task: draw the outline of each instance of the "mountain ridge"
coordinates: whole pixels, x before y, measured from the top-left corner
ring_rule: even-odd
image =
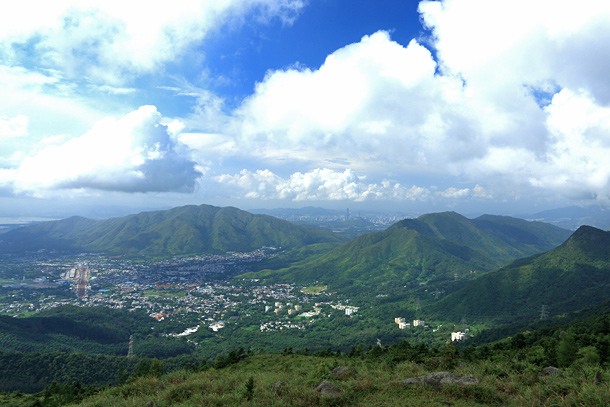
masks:
[[[230,207],[221,208],[208,205],[189,205],[162,211],[143,212],[138,214],[98,221],[75,216],[63,220],[40,223],[11,230],[0,236],[0,252],[14,252],[35,251],[43,249],[50,250],[92,252],[102,252],[107,254],[141,256],[159,256],[197,254],[219,254],[231,251],[250,251],[265,246],[279,246],[292,248],[315,243],[340,242],[345,240],[331,232],[299,226],[267,215],[256,215]]]
[[[244,275],[244,277],[276,279],[280,281],[302,282],[320,280],[335,286],[364,285],[371,283],[387,283],[416,284],[453,279],[456,273],[461,277],[468,276],[471,270],[490,271],[501,266],[514,259],[545,251],[558,245],[566,239],[571,232],[553,226],[516,219],[488,216],[482,219],[471,220],[453,211],[423,215],[416,219],[406,219],[398,222],[383,231],[361,235],[324,254],[280,270],[268,270]],[[522,234],[531,235],[534,241],[523,244],[514,243],[519,239],[511,238],[506,223]],[[484,224],[484,228],[476,224]]]
[[[563,243],[554,249],[537,255],[517,260],[497,270],[480,277],[435,303],[430,305],[430,312],[434,314],[468,319],[505,317],[532,318],[540,315],[542,307],[556,315],[589,307],[609,299],[610,281],[610,233],[590,226],[582,226]]]

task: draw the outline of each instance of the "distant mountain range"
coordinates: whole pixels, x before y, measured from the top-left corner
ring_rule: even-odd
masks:
[[[108,254],[136,256],[169,256],[173,255],[223,253],[230,251],[250,251],[265,246],[293,248],[316,243],[341,242],[346,239],[331,232],[299,226],[267,215],[256,215],[231,207],[221,208],[207,205],[178,207],[170,210],[148,212],[100,221],[79,217],[73,217],[63,220],[46,222],[14,229],[0,235],[0,252],[19,252],[45,250],[52,250],[76,252],[103,252]]]
[[[540,221],[553,224],[563,228],[574,230],[584,225],[591,226],[601,229],[606,230],[610,229],[610,210],[608,207],[592,205],[583,207],[578,206],[574,206],[549,210],[527,215],[520,216],[521,218]]]
[[[275,280],[307,283],[317,281],[336,287],[359,286],[363,287],[390,283],[411,284],[440,282],[453,279],[456,274],[460,277],[469,276],[472,270],[480,274],[500,267],[510,261],[554,248],[570,235],[569,231],[547,224],[506,217],[485,215],[472,220],[453,212],[422,215],[416,219],[404,219],[384,231],[362,235],[328,252],[283,269],[262,271],[245,275],[251,277],[267,278]]]
[[[472,281],[466,286],[450,294],[431,305],[427,312],[456,320],[463,318],[470,320],[481,318],[501,318],[505,316],[534,318],[547,315],[557,315],[594,306],[610,299],[610,232],[587,226],[581,226],[571,237],[558,247],[545,253],[518,260],[498,270],[482,276]]]

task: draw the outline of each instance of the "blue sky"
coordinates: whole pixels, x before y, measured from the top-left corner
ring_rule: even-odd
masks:
[[[67,216],[74,213],[102,216],[117,212],[203,203],[244,208],[318,206],[340,208],[396,210],[411,213],[447,210],[516,214],[569,205],[608,204],[610,193],[610,83],[606,68],[610,63],[610,3],[602,0],[585,0],[576,7],[565,2],[515,0],[374,1],[356,0],[255,0],[139,2],[57,0],[52,2],[27,1],[0,5],[0,146],[0,203],[6,216]]]

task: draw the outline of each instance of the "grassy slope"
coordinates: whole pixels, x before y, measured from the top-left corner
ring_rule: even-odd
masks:
[[[75,217],[60,221],[48,222],[13,230],[3,234],[0,243],[0,252],[48,249],[87,251],[142,256],[165,256],[181,254],[216,253],[224,253],[228,251],[250,251],[265,246],[280,246],[290,248],[316,243],[329,242],[340,242],[344,239],[330,232],[297,226],[285,221],[265,215],[253,215],[235,208],[221,208],[205,205],[180,207],[165,211],[145,212],[120,218],[98,221]]]
[[[359,236],[327,253],[280,270],[267,270],[259,273],[245,275],[249,277],[267,277],[284,281],[310,282],[317,280],[338,287],[349,285],[373,285],[395,281],[408,284],[449,280],[457,273],[461,278],[471,270],[488,271],[501,266],[509,261],[553,248],[567,238],[570,232],[549,225],[498,216],[486,216],[471,220],[452,212],[424,215],[416,219],[404,219],[384,231]]]
[[[610,399],[609,386],[593,386],[587,374],[593,374],[588,370],[570,371],[561,377],[545,377],[538,374],[539,369],[525,362],[472,362],[453,368],[432,363],[422,365],[408,360],[388,367],[387,362],[339,358],[324,358],[301,356],[260,355],[248,358],[231,367],[219,370],[212,369],[199,373],[176,372],[159,378],[147,377],[123,386],[109,389],[77,405],[85,407],[102,406],[142,406],[149,403],[158,407],[211,405],[220,406],[356,406],[425,406],[448,405],[455,406],[522,405],[602,405]],[[450,386],[440,389],[427,386],[407,387],[396,384],[400,380],[448,369],[460,375],[477,377],[481,381],[479,385],[466,387]],[[341,392],[337,398],[321,395],[313,389],[324,379],[330,380]],[[330,369],[338,365],[347,365],[356,369],[358,375],[342,379],[329,377]],[[248,400],[246,386],[249,378],[253,378],[252,401]],[[276,392],[269,387],[280,380],[287,385]]]
[[[528,317],[533,318],[540,314],[542,305],[546,305],[548,311],[555,315],[589,307],[610,299],[610,232],[606,232],[590,227],[581,227],[564,243],[555,249],[540,255],[518,260],[499,270],[481,277],[431,306],[430,312],[454,318],[492,318],[505,315]]]

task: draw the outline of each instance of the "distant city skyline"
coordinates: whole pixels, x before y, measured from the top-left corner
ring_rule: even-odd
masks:
[[[517,0],[372,1],[368,0],[277,0],[179,1],[171,3],[60,0],[51,2],[11,2],[0,5],[0,117],[0,205],[6,217],[64,217],[78,215],[101,218],[192,204],[234,206],[242,209],[319,207],[339,209],[424,213],[452,210],[465,214],[485,213],[515,215],[574,205],[610,205],[610,46],[610,3],[602,0],[585,0],[579,3]]]

